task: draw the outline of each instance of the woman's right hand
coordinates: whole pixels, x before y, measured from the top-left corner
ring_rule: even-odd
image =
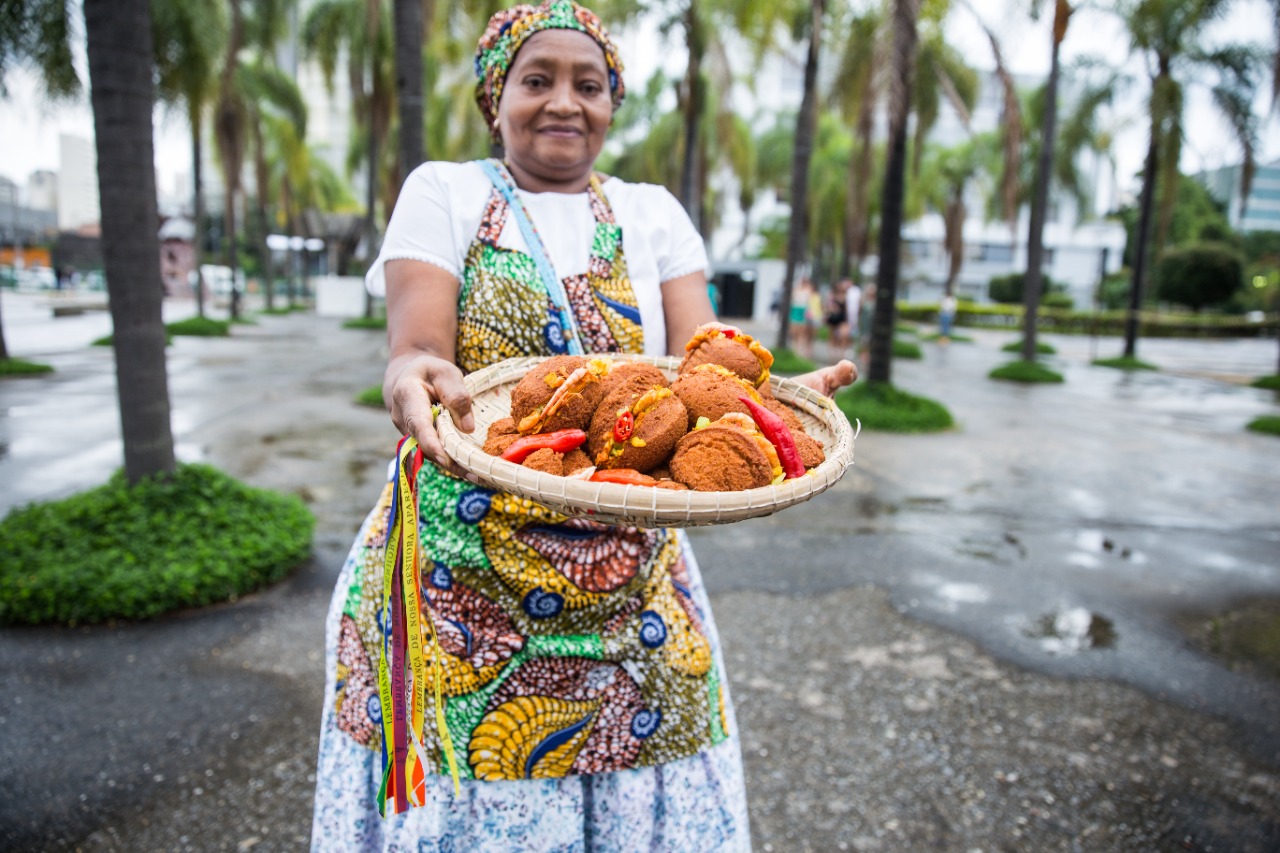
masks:
[[[414,437],[425,457],[438,466],[460,477],[468,476],[446,453],[435,425],[434,405],[447,410],[457,428],[467,434],[474,430],[474,419],[471,408],[471,398],[463,384],[461,370],[450,361],[424,353],[414,353],[395,359],[388,367],[383,390],[395,426],[404,434]]]

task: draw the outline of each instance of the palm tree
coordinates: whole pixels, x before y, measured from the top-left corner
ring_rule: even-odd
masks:
[[[403,174],[407,175],[427,158],[424,140],[424,76],[423,63],[424,19],[423,0],[394,0],[394,41],[396,105],[399,116],[399,159]]]
[[[895,325],[896,291],[899,268],[907,153],[907,121],[910,111],[915,65],[919,0],[892,0],[893,37],[891,61],[893,68],[888,83],[889,129],[888,153],[882,195],[879,255],[868,381],[873,384],[891,382],[892,339]]]
[[[952,295],[964,258],[963,228],[967,215],[965,195],[970,182],[983,172],[988,150],[995,144],[994,136],[984,134],[969,139],[951,148],[935,149],[926,161],[920,183],[926,194],[926,203],[942,215],[944,227],[944,247],[948,260],[948,271],[944,286],[945,295]]]
[[[1037,359],[1036,337],[1042,276],[1043,250],[1043,235],[1049,187],[1053,165],[1056,134],[1058,85],[1060,70],[1060,49],[1073,10],[1067,0],[1056,0],[1051,42],[1050,69],[1045,91],[1044,113],[1029,222],[1027,266],[1023,285],[1024,321],[1021,359],[1030,363]]]
[[[817,71],[823,34],[824,0],[810,0],[807,32],[808,46],[804,68],[802,101],[797,116],[789,198],[791,212],[781,304],[777,349],[787,347],[789,335],[790,313],[786,306],[790,304],[794,277],[807,258],[808,226],[808,188],[809,166],[816,129]]]
[[[153,76],[155,68],[149,0],[86,0],[83,4],[96,143],[104,261],[112,320],[125,475],[129,483],[173,473],[175,466],[165,355],[165,332],[161,311],[163,290],[158,268],[159,248],[153,148],[152,111],[156,97]],[[7,8],[4,22],[0,27],[0,75],[15,60],[33,59],[48,93],[64,96],[78,92],[81,84],[72,64],[70,4],[57,0],[34,0],[16,9]]]
[[[165,333],[161,312],[162,288],[157,261],[160,252],[153,149],[154,61],[149,0],[84,0],[84,10],[97,154],[103,252],[113,329],[126,478],[131,484],[150,476],[171,474],[175,468],[165,357]]]
[[[305,138],[307,119],[307,108],[294,80],[274,65],[260,60],[250,65],[241,65],[238,71],[237,89],[244,95],[245,113],[253,153],[259,245],[262,261],[266,310],[274,309],[273,293],[274,277],[270,249],[267,244],[270,220],[268,214],[269,199],[273,195],[271,173],[273,167],[280,168],[269,155],[266,133],[267,119],[272,116],[278,116],[290,125],[300,137]]]
[[[205,240],[205,210],[202,173],[204,116],[216,90],[215,68],[226,37],[226,24],[221,3],[216,0],[155,0],[152,7],[157,73],[157,92],[161,101],[172,104],[182,102],[186,109],[191,135],[193,182],[193,219],[195,224],[196,298],[198,316],[203,317],[205,291],[200,261]]]
[[[1175,197],[1181,147],[1184,80],[1212,81],[1213,100],[1230,124],[1243,151],[1242,197],[1248,197],[1254,166],[1253,154],[1256,147],[1257,122],[1252,110],[1256,76],[1262,71],[1262,56],[1248,47],[1234,44],[1207,50],[1202,47],[1203,31],[1226,11],[1230,0],[1194,0],[1177,4],[1153,0],[1133,0],[1123,11],[1131,37],[1131,50],[1144,58],[1151,79],[1149,141],[1144,167],[1128,314],[1125,325],[1124,356],[1135,359],[1139,312],[1143,297],[1154,217],[1159,216],[1154,248],[1163,247]],[[1157,187],[1162,200],[1156,211]]]
[[[366,212],[366,255],[371,260],[376,256],[378,237],[376,210],[378,194],[381,147],[391,125],[394,106],[395,72],[388,21],[380,0],[320,0],[307,15],[302,34],[304,49],[318,60],[327,86],[332,89],[339,54],[344,47],[348,57],[347,71],[354,109],[358,117],[355,129],[363,138],[367,159]],[[371,318],[373,311],[372,297],[366,293],[365,315]]]
[[[224,261],[231,273],[231,316],[238,317],[240,296],[237,281],[238,263],[236,217],[236,199],[239,191],[246,145],[246,104],[242,93],[237,86],[237,72],[240,61],[240,53],[246,41],[244,17],[239,0],[230,0],[231,20],[218,87],[214,121],[215,138],[223,179],[224,196],[223,223]]]

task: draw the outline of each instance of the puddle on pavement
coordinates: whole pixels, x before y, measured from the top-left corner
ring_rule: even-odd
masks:
[[[1209,613],[1188,613],[1177,616],[1178,625],[1197,647],[1223,661],[1230,669],[1280,680],[1280,598],[1258,598],[1245,600],[1225,609]]]
[[[886,503],[871,495],[858,495],[855,504],[855,509],[858,515],[867,519],[874,519],[884,515],[890,515],[898,512],[898,505]]]
[[[1027,636],[1039,640],[1041,647],[1050,654],[1069,655],[1090,649],[1113,648],[1118,638],[1113,621],[1082,607],[1073,607],[1044,614],[1024,631]]]

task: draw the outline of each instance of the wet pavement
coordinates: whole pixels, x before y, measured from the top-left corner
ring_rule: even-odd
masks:
[[[924,360],[894,362],[894,384],[947,405],[957,429],[928,437],[862,432],[850,474],[821,497],[769,518],[691,531],[721,630],[744,746],[755,847],[762,850],[1133,849],[1280,849],[1280,684],[1205,654],[1180,627],[1249,601],[1274,609],[1280,601],[1280,441],[1243,430],[1250,418],[1280,409],[1280,397],[1240,383],[1275,370],[1276,341],[1141,341],[1138,355],[1163,371],[1128,374],[1088,365],[1091,355],[1118,355],[1118,341],[1048,336],[1064,385],[1025,387],[986,379],[1014,334],[964,330],[973,343],[923,343]],[[385,351],[381,334],[341,329],[337,320],[294,314],[234,328],[232,340],[177,338],[168,351],[174,430],[181,458],[207,460],[246,482],[304,496],[317,516],[315,558],[284,584],[236,603],[138,625],[0,631],[0,848],[118,850],[290,850],[305,847],[322,679],[322,621],[330,589],[349,540],[376,494],[396,435],[383,413],[351,404],[356,393],[379,380]],[[10,353],[53,364],[50,377],[0,381],[0,511],[95,486],[120,464],[111,350],[86,344],[110,329],[103,313],[51,320],[42,305],[4,295],[3,317]],[[191,307],[178,302],[165,310],[171,320]]]

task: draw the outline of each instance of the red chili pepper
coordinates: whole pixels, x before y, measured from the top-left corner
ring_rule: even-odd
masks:
[[[565,429],[546,433],[536,434],[519,438],[512,442],[502,454],[503,459],[518,464],[535,451],[548,448],[560,453],[565,453],[582,445],[586,439],[586,433],[580,429]]]
[[[633,433],[635,420],[634,415],[629,409],[620,415],[615,423],[613,430],[613,434],[616,441],[620,443],[628,440]]]
[[[599,469],[590,477],[590,481],[613,483],[628,485],[655,486],[658,482],[655,478],[630,468],[621,468],[617,469]]]
[[[775,447],[786,478],[791,479],[805,475],[805,467],[801,459],[794,437],[785,422],[778,415],[744,395],[738,398],[747,407],[761,432]]]

